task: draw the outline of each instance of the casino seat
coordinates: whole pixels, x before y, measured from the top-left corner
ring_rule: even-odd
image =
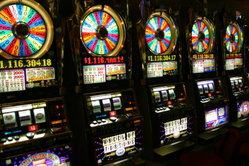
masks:
[[[188,152],[184,153],[180,156],[180,160],[181,166],[231,166],[229,165],[234,166],[234,165],[238,158],[239,147],[240,147],[242,137],[239,131],[235,129],[229,129],[229,130],[225,135],[225,136],[218,140],[215,144],[215,148],[216,154],[204,152]]]

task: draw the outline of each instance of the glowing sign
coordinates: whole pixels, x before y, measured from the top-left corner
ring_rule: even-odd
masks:
[[[60,158],[56,155],[52,153],[48,153],[46,152],[44,153],[40,153],[33,155],[30,157],[29,157],[22,162],[19,166],[59,166],[60,162]]]

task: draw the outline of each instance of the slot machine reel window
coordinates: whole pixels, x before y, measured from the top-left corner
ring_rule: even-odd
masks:
[[[155,87],[151,89],[152,96],[154,99],[155,112],[158,113],[160,113],[172,110],[173,109],[186,105],[186,96],[185,89],[184,85],[180,84],[176,84],[176,85],[169,86]]]
[[[119,55],[119,52],[123,49],[125,41],[126,35],[126,31],[124,22],[117,12],[116,12],[108,6],[97,5],[92,7],[86,11],[81,22],[80,32],[81,36],[80,37],[85,49],[89,55],[83,55],[83,80],[84,84],[102,83],[113,80],[122,80],[126,79],[126,59],[123,55]]]
[[[243,53],[241,50],[243,46],[244,39],[243,38],[243,32],[242,30],[238,24],[234,22],[230,22],[228,26],[226,28],[224,39],[225,57],[225,66],[226,70],[234,70],[240,68],[242,68],[243,64]]]
[[[249,113],[249,101],[244,101],[242,102],[238,102],[237,105],[237,116],[239,119],[243,119],[248,117]]]
[[[243,77],[230,77],[231,89],[232,87],[233,95],[235,96],[240,95],[238,94],[242,92],[246,89],[245,88],[243,81]]]
[[[199,17],[197,17],[193,24],[192,29],[191,36],[192,64],[193,68],[192,69],[194,74],[197,73],[202,73],[215,71],[215,58],[213,53],[212,53],[215,37],[215,32],[213,24],[207,19],[204,17],[205,18]]]
[[[227,123],[228,122],[227,107],[225,106],[226,107],[221,107],[210,110],[205,111],[205,128],[206,130],[210,129],[215,128],[222,125]]]
[[[53,27],[53,23],[49,15],[41,5],[32,0],[25,0],[21,1],[15,0],[1,1],[0,4],[0,55],[6,59],[0,60],[0,92],[5,92],[24,91],[31,88],[38,87],[47,87],[56,85],[55,76],[55,69],[53,65],[52,59],[46,58],[41,58],[50,48],[52,44],[54,35]]]
[[[48,135],[52,133],[55,133],[66,130],[66,122],[64,112],[64,106],[61,101],[49,101],[47,102],[40,102],[27,104],[17,105],[2,107],[0,111],[1,112],[0,117],[0,124],[1,128],[0,132],[1,134],[0,138],[3,139],[5,144],[9,144],[14,143],[18,141],[27,141],[28,139],[26,134],[31,132],[34,134],[32,138],[40,138],[45,136],[45,132]],[[5,140],[5,138],[15,138],[9,141]]]
[[[111,93],[109,94],[104,94],[92,96],[89,96],[87,99],[88,103],[87,101],[89,111],[90,119],[90,126],[93,127],[104,125],[116,122],[125,118],[131,117],[136,115],[139,114],[136,107],[134,98],[129,95],[130,94],[115,93]]]
[[[220,87],[221,89],[221,82],[218,80],[209,80],[205,81],[201,81],[197,82],[197,87],[199,92],[200,102],[202,103],[206,103],[218,98],[221,98],[222,96],[221,91]]]
[[[10,137],[14,136],[15,139],[5,142],[6,144],[13,143],[19,140],[20,139],[23,141],[29,139],[25,137],[21,138],[20,137],[21,135],[26,133],[29,132],[35,132],[42,128],[46,126],[47,119],[46,110],[45,112],[46,103],[41,102],[43,103],[39,103],[27,104],[19,105],[4,107],[1,108],[1,111],[3,119],[2,123],[3,127],[2,134],[1,138]]]
[[[177,55],[173,54],[174,50],[175,50],[178,36],[178,29],[175,24],[172,18],[169,16],[164,12],[154,12],[148,19],[146,23],[145,32],[145,38],[147,46],[150,52],[147,56],[147,77],[149,78],[162,77],[166,75],[176,75],[178,66],[177,63]]]

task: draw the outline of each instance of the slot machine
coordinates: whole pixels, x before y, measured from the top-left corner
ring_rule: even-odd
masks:
[[[171,9],[167,10],[163,8],[159,8],[149,12],[147,18],[141,16],[141,19],[137,25],[137,32],[140,55],[141,77],[139,78],[141,83],[138,88],[138,92],[140,101],[140,108],[148,112],[147,118],[151,125],[151,133],[153,134],[146,137],[152,137],[151,142],[152,146],[148,148],[157,155],[162,157],[191,146],[193,145],[192,139],[193,133],[193,116],[194,108],[192,107],[190,99],[188,95],[188,84],[183,80],[182,63],[182,48],[180,38],[179,26],[177,24],[178,16],[173,14],[178,12]],[[147,7],[141,7],[141,9],[145,9]]]
[[[102,165],[116,163],[130,162],[143,151],[143,132],[142,127],[143,119],[137,106],[134,95],[134,91],[131,85],[131,74],[132,70],[131,66],[132,60],[131,33],[131,24],[129,18],[128,8],[129,6],[125,0],[118,4],[116,1],[86,1],[82,4],[79,0],[78,5],[82,5],[83,11],[79,12],[80,17],[77,22],[76,32],[77,39],[72,39],[71,45],[73,46],[74,62],[77,67],[76,73],[79,73],[77,79],[77,88],[78,99],[79,107],[77,111],[84,113],[81,120],[76,127],[85,125],[85,129],[80,130],[86,138],[86,146],[81,148],[81,154],[87,146],[89,165]],[[78,113],[74,116],[80,116]],[[83,139],[84,136],[77,140]]]
[[[196,115],[197,129],[198,135],[201,140],[209,140],[215,138],[220,134],[225,133],[225,127],[228,122],[229,118],[228,109],[229,109],[228,102],[228,98],[224,84],[223,80],[218,74],[218,58],[219,54],[217,48],[217,41],[216,29],[212,20],[205,15],[208,15],[201,12],[197,12],[198,10],[193,9],[189,14],[189,20],[187,28],[186,38],[187,40],[190,69],[189,78],[192,82],[192,88],[194,93],[193,100],[195,101],[196,111]]]
[[[243,29],[244,23],[243,17],[239,11],[234,11],[232,15],[227,13],[223,15],[223,24],[221,36],[221,43],[220,45],[224,63],[223,68],[224,70],[223,75],[226,80],[228,89],[228,93],[231,100],[230,105],[231,125],[235,127],[240,128],[248,124],[248,118],[247,120],[248,114],[248,78],[246,73],[245,60],[245,48],[244,33]]]
[[[0,105],[0,151],[1,155],[0,159],[1,165],[16,165],[21,163],[24,159],[37,152],[47,151],[52,153],[52,147],[64,146],[71,150],[71,132],[68,128],[64,105],[64,98],[60,92],[62,87],[62,34],[58,33],[61,30],[60,25],[60,20],[56,6],[59,3],[55,1],[44,2],[29,0],[5,0],[0,2],[0,31],[1,35],[0,46],[0,96],[1,100]],[[70,164],[70,158],[71,152],[68,151],[66,162]],[[29,165],[29,162],[24,162],[20,165]],[[58,159],[57,158],[55,163],[61,164]],[[59,149],[55,152],[59,154]],[[36,157],[32,161],[36,162]]]

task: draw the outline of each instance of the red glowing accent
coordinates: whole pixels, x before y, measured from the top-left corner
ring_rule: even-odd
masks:
[[[131,105],[132,103],[130,100],[128,104]]]
[[[172,101],[168,101],[167,103],[168,105],[172,105],[174,103]]]
[[[31,132],[38,131],[39,127],[38,125],[31,125],[29,126],[28,127],[28,131]]]
[[[239,88],[237,89],[240,91],[243,89]]]
[[[58,109],[59,109],[59,105],[56,105],[55,108]]]
[[[56,115],[60,117],[61,115],[61,113],[59,113]]]
[[[104,64],[119,63],[124,63],[124,58],[123,56],[120,56],[116,57],[92,57],[84,58],[83,60],[84,64]]]
[[[184,93],[180,93],[180,96],[184,96]]]
[[[208,93],[208,97],[212,97],[212,93]]]
[[[64,105],[61,105],[61,108],[64,108]]]
[[[110,117],[117,117],[117,111],[110,111],[109,114]]]

